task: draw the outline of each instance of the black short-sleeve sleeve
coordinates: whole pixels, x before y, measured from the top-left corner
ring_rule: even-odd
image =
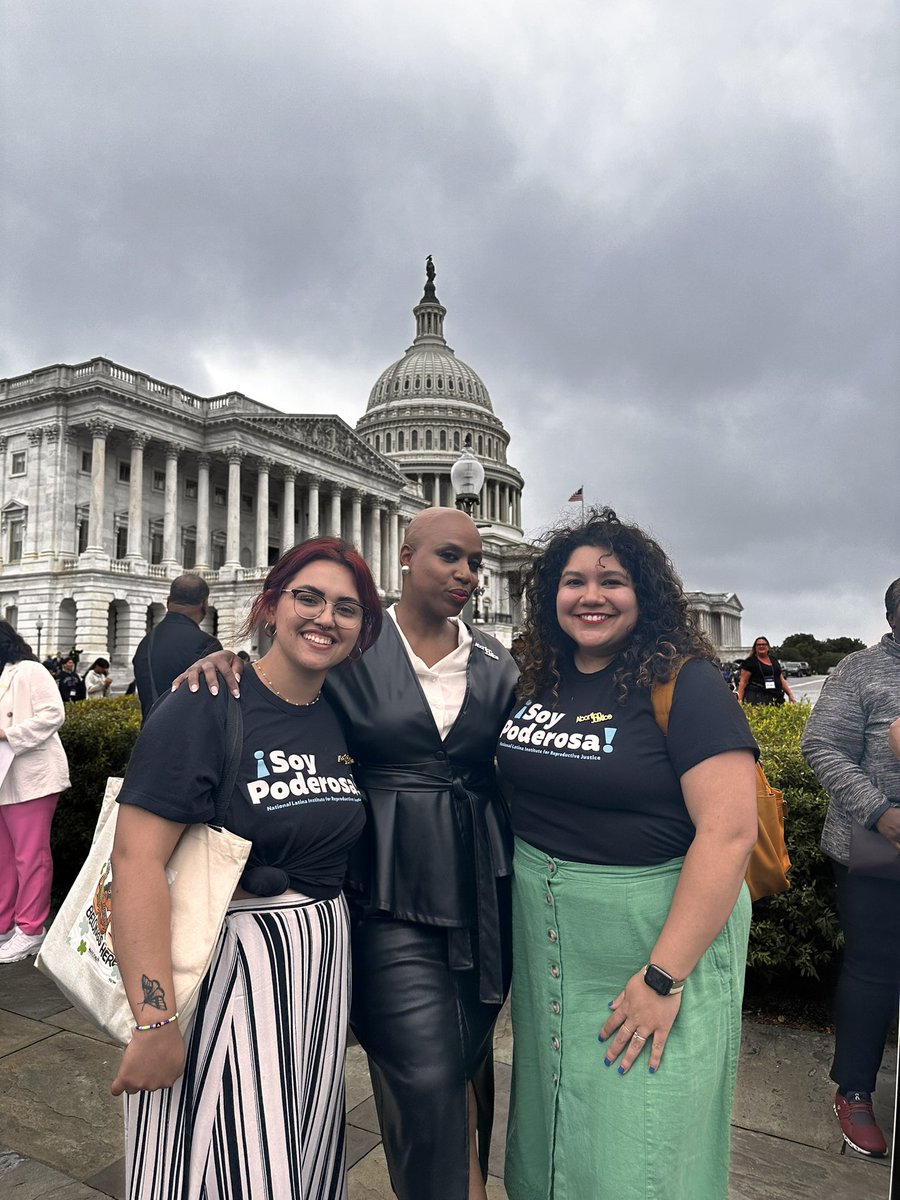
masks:
[[[737,749],[748,749],[758,758],[758,749],[742,708],[714,665],[707,660],[694,659],[685,663],[677,677],[669,720],[667,743],[670,759],[679,778],[698,763],[721,753]]]
[[[134,748],[119,797],[119,803],[136,805],[167,819],[184,824],[206,823],[214,816],[214,795],[220,781],[224,757],[225,693],[223,687],[215,697],[204,689],[195,694],[184,686],[159,701],[142,728]]]

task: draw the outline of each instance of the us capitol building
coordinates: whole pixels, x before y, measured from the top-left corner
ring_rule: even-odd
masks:
[[[380,374],[355,430],[336,415],[285,414],[237,392],[205,398],[100,357],[76,365],[57,364],[0,383],[0,611],[42,655],[79,647],[83,668],[98,656],[109,657],[117,686],[131,679],[131,657],[142,636],[164,616],[169,580],[187,570],[201,573],[211,586],[207,627],[226,647],[241,648],[235,634],[272,563],[298,540],[321,533],[341,535],[361,548],[387,604],[400,595],[398,551],[411,517],[430,505],[454,505],[451,469],[469,445],[485,471],[475,510],[485,550],[474,619],[508,646],[521,617],[518,584],[526,547],[521,514],[522,475],[507,461],[508,435],[478,374],[455,354],[444,338],[445,309],[438,301],[429,257],[424,295],[414,310],[416,336],[404,355]],[[692,607],[724,658],[740,653],[740,603],[734,595],[689,594]],[[265,650],[261,630],[243,644],[252,654]]]

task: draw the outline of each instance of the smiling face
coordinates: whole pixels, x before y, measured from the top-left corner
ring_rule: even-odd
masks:
[[[350,655],[359,638],[363,626],[348,628],[335,623],[333,605],[342,601],[360,602],[353,573],[342,564],[323,559],[310,562],[288,581],[269,617],[276,629],[272,647],[266,659],[272,658],[272,665],[276,670],[305,675],[311,673],[321,675]],[[294,598],[289,593],[293,589],[307,589],[322,596],[328,602],[321,613],[312,618],[300,615],[295,610]]]
[[[768,658],[770,646],[766,638],[757,638],[754,647],[754,652],[758,658]]]
[[[430,617],[442,620],[459,614],[478,582],[478,574],[482,560],[482,542],[476,526],[464,513],[450,509],[428,509],[411,523],[400,556],[401,563],[410,568],[403,585],[403,605]]]
[[[557,591],[556,614],[561,629],[575,644],[575,664],[582,672],[591,672],[603,669],[626,647],[638,620],[638,603],[630,575],[615,556],[604,547],[582,546],[573,551],[562,572]]]

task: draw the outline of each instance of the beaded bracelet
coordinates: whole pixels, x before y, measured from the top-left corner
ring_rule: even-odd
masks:
[[[135,1025],[134,1030],[138,1032],[143,1032],[150,1031],[164,1027],[176,1021],[180,1015],[176,1011],[172,1016],[159,1022],[145,1025]]]

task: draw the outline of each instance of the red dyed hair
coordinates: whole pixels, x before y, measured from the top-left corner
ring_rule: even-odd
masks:
[[[238,632],[238,636],[247,636],[255,626],[267,619],[269,611],[273,610],[288,582],[309,563],[319,560],[327,560],[346,567],[353,575],[360,601],[365,611],[358,644],[361,654],[374,644],[381,632],[383,612],[373,577],[365,561],[354,547],[340,538],[329,536],[321,536],[306,540],[285,553],[271,568],[266,578],[262,592],[254,599],[248,616]]]

